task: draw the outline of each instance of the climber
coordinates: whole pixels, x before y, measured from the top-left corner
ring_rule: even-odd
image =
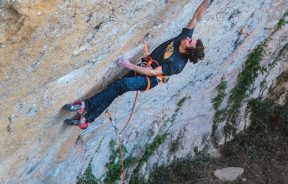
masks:
[[[66,104],[63,108],[78,114],[71,119],[66,119],[64,122],[70,125],[77,125],[82,129],[86,129],[90,123],[92,123],[113,101],[117,97],[128,91],[146,90],[148,85],[150,89],[156,86],[160,82],[159,75],[169,76],[180,73],[184,68],[188,61],[189,61],[195,64],[204,58],[204,47],[202,41],[199,39],[192,39],[192,35],[197,24],[200,21],[209,5],[214,1],[204,0],[199,6],[192,18],[188,23],[187,27],[183,28],[181,33],[177,36],[163,43],[159,46],[151,53],[150,57],[157,62],[150,67],[140,66],[131,63],[128,59],[120,58],[117,60],[117,64],[122,67],[129,69],[129,73],[120,79],[116,80],[105,89],[99,93],[88,99],[70,104]]]

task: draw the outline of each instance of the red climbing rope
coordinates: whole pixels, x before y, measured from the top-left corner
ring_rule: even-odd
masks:
[[[122,180],[123,182],[121,183],[125,184],[126,179],[125,178],[125,172],[124,161],[122,155],[122,147],[121,138],[122,137],[118,136],[118,141],[119,147],[120,157],[122,169],[121,176],[122,174]]]
[[[132,116],[135,108],[138,96],[138,91],[136,91],[136,93],[133,104],[131,112],[127,121],[126,122],[125,126],[124,126],[119,135],[121,135],[126,128],[131,119]]]
[[[112,117],[110,113],[111,112],[106,111],[105,113],[109,118],[110,122],[115,129],[118,136],[119,152],[121,162],[122,170],[121,174],[122,178],[122,184],[124,184],[126,183],[125,172],[125,167],[124,163],[122,147],[121,134],[123,133],[130,121],[134,112],[134,111],[136,104],[138,96],[138,92],[137,90],[136,95],[134,99],[134,102],[129,117],[126,122],[120,133],[118,135],[118,130],[116,126],[112,123]]]
[[[119,149],[120,158],[122,167],[122,174],[121,172],[122,178],[122,184],[124,184],[126,183],[125,172],[125,167],[123,158],[122,143],[121,138],[121,134],[123,133],[130,121],[134,112],[134,111],[138,97],[138,91],[136,91],[136,93],[133,104],[129,117],[126,122],[124,126],[118,135]],[[149,56],[149,52],[148,47],[145,41],[144,42],[144,48],[146,55],[149,68],[152,62],[152,58]],[[117,132],[117,128],[113,125],[111,115],[107,110],[105,114],[109,116],[110,121],[115,129],[116,129]],[[146,90],[149,90],[150,88],[150,84],[149,86],[150,81],[148,77],[147,76],[148,86]]]
[[[119,148],[120,156],[122,167],[122,180],[123,182],[121,183],[125,184],[126,180],[125,182],[125,170],[124,161],[122,157],[122,148],[121,135],[124,131],[129,123],[133,114],[136,104],[138,96],[138,91],[137,91],[135,96],[134,101],[131,112],[128,119],[125,124],[123,128],[118,136],[119,144]]]

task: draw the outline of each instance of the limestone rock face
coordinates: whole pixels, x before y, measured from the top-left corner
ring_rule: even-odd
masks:
[[[77,177],[83,173],[91,161],[92,172],[101,182],[107,171],[105,165],[110,159],[109,141],[117,139],[115,130],[105,115],[101,115],[88,130],[82,131],[77,127],[70,127],[63,124],[63,120],[74,115],[60,110],[64,104],[88,97],[98,92],[127,71],[117,66],[114,61],[118,56],[126,56],[136,64],[144,54],[142,41],[145,34],[150,33],[149,46],[151,51],[161,43],[179,34],[182,28],[186,26],[201,1],[152,0],[130,1],[113,0],[105,1],[96,0],[84,1],[37,0],[24,1],[20,0],[0,1],[0,183],[76,183]],[[175,159],[194,154],[194,150],[213,150],[210,140],[214,111],[211,101],[215,94],[215,89],[223,75],[227,80],[227,93],[232,89],[249,53],[274,31],[279,20],[287,10],[288,4],[287,0],[268,0],[264,1],[252,0],[227,1],[215,0],[209,8],[205,16],[196,28],[193,37],[202,39],[205,45],[206,56],[203,62],[194,65],[189,63],[181,74],[172,76],[167,84],[162,84],[151,90],[140,94],[132,120],[122,136],[123,142],[129,154],[137,158],[143,156],[146,144],[151,143],[157,135],[167,133],[168,137],[141,168],[141,174],[146,177],[154,166],[168,163]],[[278,54],[280,49],[284,50],[279,60],[266,75],[261,75],[255,82],[254,90],[251,96],[267,95],[269,87],[275,83],[277,76],[287,69],[287,25],[284,25],[270,40],[264,60],[266,65]],[[108,109],[117,128],[121,130],[131,110],[135,92],[128,92],[115,100]],[[174,141],[179,141],[179,146],[171,152]],[[219,127],[219,142],[223,142],[224,138]],[[260,88],[262,79],[266,79],[266,88]],[[244,117],[240,116],[239,131]],[[128,173],[133,171],[133,166],[127,169]]]

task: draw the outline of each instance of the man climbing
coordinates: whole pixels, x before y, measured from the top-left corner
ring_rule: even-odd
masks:
[[[202,41],[199,39],[192,39],[192,35],[197,24],[200,21],[209,5],[214,1],[204,0],[199,6],[186,28],[183,28],[181,33],[177,36],[163,43],[154,50],[146,60],[142,58],[142,63],[147,63],[149,59],[155,61],[151,65],[151,67],[143,66],[143,64],[140,66],[130,63],[130,61],[126,59],[120,58],[117,60],[117,64],[130,70],[131,70],[127,75],[122,78],[115,81],[105,89],[99,93],[88,99],[70,104],[66,104],[63,108],[76,113],[78,114],[71,119],[66,119],[64,122],[70,125],[77,125],[82,129],[86,129],[90,123],[92,123],[113,101],[117,97],[128,91],[146,90],[155,87],[160,81],[165,82],[167,76],[169,76],[180,73],[184,68],[188,61],[195,63],[204,58],[204,47]]]

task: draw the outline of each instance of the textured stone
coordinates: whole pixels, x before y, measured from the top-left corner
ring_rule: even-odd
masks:
[[[10,0],[0,6],[0,168],[0,183],[75,183],[77,176],[84,172],[91,159],[93,174],[98,178],[103,177],[106,171],[105,165],[109,160],[109,141],[116,138],[116,132],[105,115],[101,115],[94,123],[91,130],[83,132],[77,127],[70,127],[62,124],[64,119],[74,115],[60,110],[63,104],[87,97],[101,90],[127,71],[115,65],[114,60],[120,55],[128,57],[134,62],[138,62],[140,57],[144,55],[142,42],[145,35],[150,32],[149,47],[152,51],[156,46],[179,33],[191,18],[200,1],[151,0],[133,1],[101,1],[97,0],[85,1],[33,0],[26,1]],[[140,157],[145,149],[145,144],[150,143],[160,133],[170,133],[167,139],[141,169],[141,174],[147,176],[154,166],[170,162],[174,159],[192,155],[196,146],[200,152],[204,147],[211,146],[209,137],[215,111],[210,100],[215,96],[215,89],[223,75],[227,80],[227,93],[234,87],[236,78],[242,68],[247,56],[255,47],[271,34],[278,21],[287,10],[288,2],[284,0],[277,1],[273,0],[262,1],[254,0],[225,1],[220,0],[213,2],[202,21],[196,27],[194,37],[202,39],[206,47],[205,61],[195,65],[189,63],[181,74],[171,77],[169,83],[161,85],[140,95],[131,122],[123,134],[124,143],[130,153]],[[258,74],[251,97],[266,96],[270,86],[275,84],[277,76],[287,69],[287,58],[285,54],[268,74]],[[130,112],[135,93],[130,92],[116,99],[108,109],[112,114],[114,124],[120,129],[124,126],[125,121]],[[275,33],[267,45],[266,55],[262,65],[269,65],[280,49],[287,44],[287,25]],[[180,142],[177,151],[173,154],[169,151],[171,142],[179,138]],[[176,112],[178,102],[186,97],[182,107]],[[264,89],[260,88],[262,79],[266,80]],[[220,126],[219,141],[224,140]],[[168,120],[174,117],[174,122]]]
[[[229,167],[227,168],[219,169],[214,172],[214,176],[215,176],[222,181],[226,182],[230,182],[234,181],[242,175],[244,171],[244,169],[239,167]]]

